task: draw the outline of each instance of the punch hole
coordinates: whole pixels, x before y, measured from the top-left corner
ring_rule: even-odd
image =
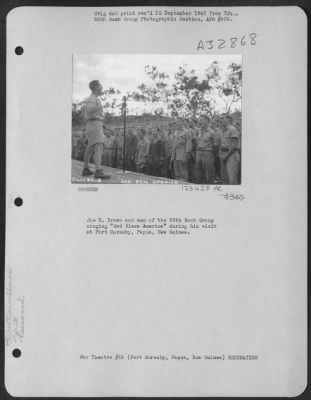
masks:
[[[15,197],[14,204],[18,207],[22,206],[23,202],[23,199],[19,197],[17,197],[16,199]]]
[[[13,357],[18,358],[21,356],[21,350],[17,348],[13,350],[12,353]]]
[[[18,45],[15,49],[16,56],[17,55],[22,55],[24,51],[23,47],[19,46]]]

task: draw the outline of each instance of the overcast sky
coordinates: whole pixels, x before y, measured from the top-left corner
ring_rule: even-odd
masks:
[[[199,78],[203,78],[204,72],[210,65],[213,61],[217,61],[221,69],[225,70],[232,62],[241,64],[242,60],[241,55],[192,55],[184,54],[180,55],[138,54],[94,54],[90,55],[86,54],[74,55],[73,64],[73,100],[82,100],[90,94],[88,87],[90,81],[96,79],[100,80],[105,89],[112,87],[121,91],[122,95],[132,91],[137,90],[137,86],[144,82],[148,82],[148,78],[144,71],[145,65],[152,65],[157,66],[160,72],[164,72],[170,76],[172,81],[175,73],[178,71],[179,66],[186,64],[189,69],[194,69]]]

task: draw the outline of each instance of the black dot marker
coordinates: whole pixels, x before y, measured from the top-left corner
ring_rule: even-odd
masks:
[[[21,356],[21,350],[16,348],[17,349],[15,349],[12,351],[13,357],[18,358]]]
[[[14,204],[18,207],[22,206],[23,202],[22,198],[18,197],[16,199],[15,197]]]
[[[19,46],[18,45],[15,49],[16,56],[17,55],[22,55],[24,51],[23,47]]]

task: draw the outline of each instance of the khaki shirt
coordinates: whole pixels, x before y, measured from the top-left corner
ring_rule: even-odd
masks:
[[[172,153],[171,158],[172,160],[185,161],[187,160],[187,153],[191,153],[192,149],[192,139],[190,134],[189,131],[183,130],[181,131],[176,131],[174,135],[174,138],[172,146]]]
[[[150,144],[148,139],[146,138],[144,138],[138,141],[138,142],[136,154],[136,163],[139,165],[147,163],[149,154],[149,148]]]
[[[234,126],[230,125],[229,125],[228,129],[224,132],[221,142],[221,150],[227,148],[230,150],[233,146],[232,138],[236,138],[238,141],[237,149],[238,148],[240,147],[240,135],[236,128]]]
[[[240,148],[240,134],[234,126],[230,125],[229,125],[228,129],[225,131],[221,140],[220,151],[219,153],[220,159],[226,159],[226,155],[234,148],[235,144],[232,140],[233,138],[237,140],[237,142],[238,142],[236,147],[237,151],[234,151],[231,157],[236,159],[236,161],[240,161],[240,152],[238,151]]]
[[[217,145],[217,137],[215,131],[210,128],[205,131],[202,131],[201,134],[198,139],[197,150],[198,151],[213,151],[216,149]]]
[[[103,144],[104,144],[104,149],[108,150],[108,149],[110,150],[114,148],[114,138],[113,136],[107,137],[109,136],[105,136]]]
[[[103,112],[103,108],[99,98],[92,93],[88,98],[84,100],[85,108],[84,107],[85,112],[85,116],[87,120],[95,120],[93,119],[103,120],[104,118]]]

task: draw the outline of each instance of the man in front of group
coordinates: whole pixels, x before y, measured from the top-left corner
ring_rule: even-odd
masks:
[[[102,164],[103,146],[105,139],[103,131],[103,122],[104,118],[102,105],[98,97],[102,94],[103,87],[98,80],[94,80],[89,83],[89,87],[92,92],[90,96],[85,100],[83,102],[85,106],[85,114],[87,122],[86,130],[88,141],[88,145],[84,154],[84,166],[82,174],[84,176],[92,175],[93,173],[89,168],[90,158],[94,152],[95,174],[95,179],[105,179],[110,177],[110,175],[105,174],[102,169],[101,162]]]

